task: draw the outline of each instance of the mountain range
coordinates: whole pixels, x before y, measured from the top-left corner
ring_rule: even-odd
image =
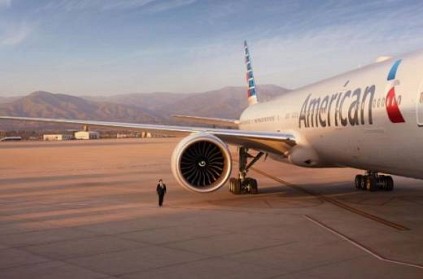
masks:
[[[57,94],[41,91],[34,92],[24,97],[0,97],[0,115],[36,117],[73,119],[84,119],[123,122],[161,124],[181,124],[180,120],[173,119],[172,115],[177,114],[235,119],[239,118],[240,114],[248,106],[245,87],[227,87],[217,90],[195,93],[142,93],[108,96],[91,96],[79,97],[62,94]],[[290,90],[274,85],[257,86],[260,101],[267,101],[284,94]],[[12,129],[21,129],[25,126],[21,123],[5,121],[0,123],[0,130]],[[39,125],[31,125],[31,127],[42,127]]]

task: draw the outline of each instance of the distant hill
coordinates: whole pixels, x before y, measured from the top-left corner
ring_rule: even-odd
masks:
[[[155,115],[146,110],[142,110],[138,107],[106,102],[96,102],[77,97],[61,94],[54,94],[42,91],[38,91],[22,98],[6,104],[0,104],[0,114],[3,115],[52,118],[79,119],[84,119],[108,121],[144,123],[162,123],[163,118]],[[24,127],[23,123],[12,122],[15,129]],[[40,125],[31,125],[33,127]]]
[[[168,117],[175,114],[182,114],[200,116],[230,118],[238,118],[243,110],[248,106],[246,87],[225,87],[221,89],[211,91],[195,93],[139,93],[120,95],[105,97],[83,97],[90,100],[105,101],[136,106],[144,110],[154,111],[172,122],[174,121]],[[259,101],[265,102],[290,91],[290,90],[274,85],[262,85],[256,87],[259,95]]]
[[[178,114],[212,117],[219,117],[233,119],[238,119],[243,110],[248,106],[247,93],[246,88],[242,87],[226,87],[219,90],[209,91],[208,92],[192,94],[183,99],[168,106],[163,107],[164,112],[169,115]],[[290,90],[280,87],[271,85],[257,86],[258,97],[260,102],[265,102],[287,93]]]
[[[119,95],[109,96],[87,96],[83,98],[88,100],[115,103],[134,106],[145,109],[148,109],[152,111],[157,111],[161,112],[161,109],[165,106],[171,105],[178,101],[183,99],[187,97],[192,94],[180,93],[155,92],[153,93],[136,93]]]
[[[83,119],[109,121],[160,124],[176,124],[181,123],[170,116],[176,114],[237,119],[247,106],[246,87],[226,87],[218,90],[199,93],[158,93],[118,95],[114,96],[78,97],[62,94],[57,94],[41,91],[34,92],[24,97],[5,103],[0,103],[0,115],[72,119]],[[282,95],[290,90],[272,85],[257,86],[260,101],[266,101]],[[0,129],[9,129],[26,128],[28,124],[1,121]],[[32,124],[31,127],[40,127],[40,125]]]

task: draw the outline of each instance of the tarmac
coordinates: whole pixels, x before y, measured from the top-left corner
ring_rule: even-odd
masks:
[[[395,188],[393,192],[370,192],[356,190],[353,186],[354,176],[362,171],[350,169],[305,169],[268,160],[258,162],[249,174],[259,181],[259,195],[232,195],[226,186],[216,192],[208,194],[192,193],[178,186],[170,171],[170,156],[179,139],[173,138],[52,142],[0,142],[0,278],[266,278],[423,278],[423,181],[394,176]],[[158,207],[155,188],[160,177],[166,182],[168,191],[163,207]],[[238,170],[235,162],[233,169]]]

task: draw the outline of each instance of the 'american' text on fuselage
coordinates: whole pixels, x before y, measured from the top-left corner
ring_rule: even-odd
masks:
[[[312,98],[312,94],[309,94],[302,106],[299,118],[299,128],[342,126],[352,126],[369,124],[373,125],[372,112],[372,107],[375,90],[375,85],[366,86],[365,90],[358,88],[354,90],[350,90],[320,97]],[[366,113],[366,106],[367,108],[367,116]]]

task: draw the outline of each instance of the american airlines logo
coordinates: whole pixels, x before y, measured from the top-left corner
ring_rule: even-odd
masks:
[[[398,67],[401,62],[401,60],[397,60],[393,65],[388,75],[387,79],[388,81],[386,102],[385,106],[389,118],[392,123],[401,123],[405,122],[400,110],[398,104],[395,91],[395,87],[398,83],[398,82],[395,78]]]
[[[306,99],[302,106],[299,118],[299,128],[343,126],[351,125],[352,126],[369,124],[373,124],[372,111],[372,107],[375,90],[375,85],[371,85],[364,88],[356,88],[356,89],[324,96],[325,97],[312,98],[310,93]]]
[[[321,97],[312,98],[311,94],[307,97],[302,106],[299,118],[299,128],[356,126],[360,125],[373,124],[373,117],[372,110],[375,103],[374,99],[375,89],[375,85],[370,85],[365,88],[358,88]],[[395,91],[395,86],[398,85],[398,80],[395,79],[397,70],[401,60],[397,60],[390,69],[387,79],[388,80],[387,91],[385,102],[385,107],[389,118],[392,123],[401,123],[405,122],[398,105],[398,100]]]

